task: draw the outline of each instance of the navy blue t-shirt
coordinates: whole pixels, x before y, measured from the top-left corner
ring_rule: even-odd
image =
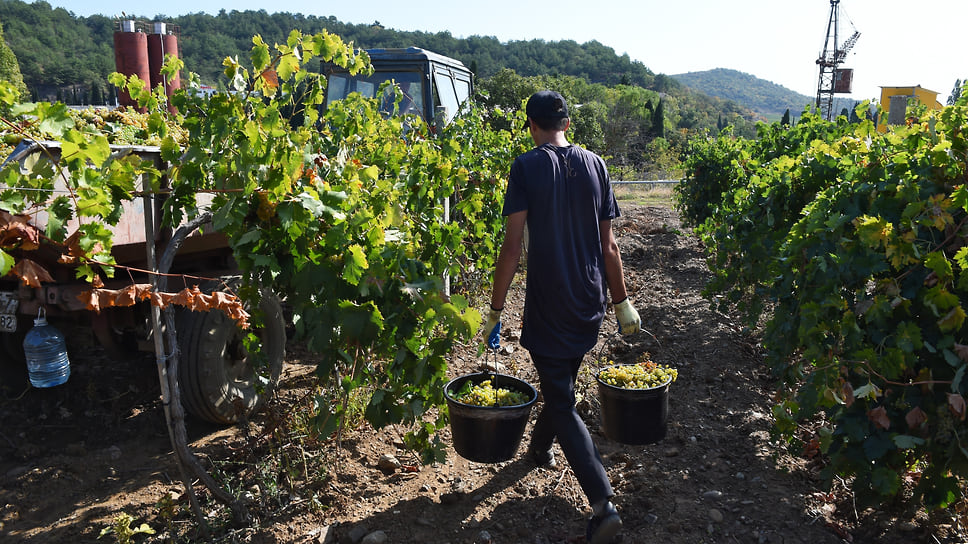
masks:
[[[539,356],[567,358],[581,356],[596,344],[606,305],[605,265],[601,245],[599,222],[620,216],[604,161],[597,155],[578,146],[557,147],[550,144],[544,144],[516,158],[511,168],[503,210],[505,216],[527,209],[528,243],[527,284],[521,345]]]

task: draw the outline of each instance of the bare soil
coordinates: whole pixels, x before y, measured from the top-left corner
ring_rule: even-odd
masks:
[[[80,329],[71,331],[73,372],[69,384],[48,390],[29,389],[17,372],[5,372],[0,403],[0,542],[77,543],[121,541],[114,536],[97,537],[122,511],[134,516],[133,528],[145,522],[157,533],[133,537],[134,542],[358,543],[582,543],[589,510],[572,472],[558,450],[559,469],[536,468],[523,454],[531,423],[515,459],[493,465],[470,462],[450,451],[445,463],[422,466],[402,446],[400,429],[371,430],[363,424],[342,436],[341,451],[334,440],[319,442],[309,436],[306,416],[315,395],[314,360],[298,345],[290,345],[282,387],[263,412],[244,425],[221,428],[189,419],[188,430],[194,452],[227,489],[248,501],[248,519],[240,524],[200,486],[196,485],[211,533],[200,534],[182,487],[160,405],[154,361],[150,357],[125,364],[113,363]],[[887,504],[876,510],[857,511],[842,481],[828,489],[817,476],[824,460],[779,443],[771,437],[771,410],[776,386],[764,368],[756,337],[726,315],[715,313],[699,293],[709,276],[701,246],[669,208],[622,203],[624,215],[615,222],[629,287],[648,333],[618,338],[612,313],[607,317],[600,346],[588,355],[580,384],[580,409],[603,455],[624,523],[622,542],[705,543],[950,543],[967,541],[956,512],[932,516]],[[655,361],[678,367],[679,378],[669,389],[668,433],[660,443],[628,447],[608,439],[602,434],[599,397],[594,375],[598,357],[630,363],[647,351]],[[505,312],[504,371],[536,385],[537,380],[527,354],[516,342],[523,300],[523,275],[519,273]],[[450,372],[453,377],[479,370],[476,344],[469,344],[454,352]],[[445,428],[440,437],[449,444],[451,431]]]

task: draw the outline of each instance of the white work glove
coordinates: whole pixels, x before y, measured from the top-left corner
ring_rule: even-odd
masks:
[[[626,335],[635,333],[641,331],[641,319],[638,313],[632,305],[629,298],[627,297],[620,302],[614,305],[619,328],[621,333]]]
[[[486,339],[487,346],[492,349],[498,349],[500,346],[501,316],[503,309],[497,310],[492,307],[488,312],[483,329]]]

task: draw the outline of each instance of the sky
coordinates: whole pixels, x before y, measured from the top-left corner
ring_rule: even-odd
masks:
[[[386,28],[403,31],[450,32],[454,37],[491,36],[503,42],[538,39],[549,41],[572,40],[581,43],[595,40],[641,63],[656,73],[671,75],[722,68],[738,70],[809,96],[816,96],[819,72],[816,62],[823,52],[831,10],[831,0],[594,0],[576,1],[489,0],[485,2],[375,0],[330,2],[290,0],[281,5],[258,0],[168,0],[156,3],[115,0],[46,0],[52,7],[61,7],[79,16],[98,14],[113,17],[125,13],[145,20],[203,12],[215,15],[221,10],[284,12],[335,18],[343,23],[366,24],[378,21]],[[859,100],[880,98],[880,86],[919,86],[938,92],[938,99],[944,104],[957,79],[968,79],[968,59],[964,45],[964,26],[968,21],[968,1],[956,0],[839,0],[838,46],[857,30],[861,35],[841,66],[854,69],[852,94],[842,96]]]

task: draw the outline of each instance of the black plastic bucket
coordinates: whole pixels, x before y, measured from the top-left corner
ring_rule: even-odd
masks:
[[[597,377],[599,389],[603,430],[606,437],[617,442],[630,445],[644,445],[656,443],[665,438],[667,430],[668,404],[668,393],[670,382],[660,386],[646,389],[627,389],[607,384],[599,377],[602,371],[612,367],[601,368]]]
[[[512,376],[485,372],[460,376],[446,383],[444,391],[448,406],[454,449],[462,457],[471,461],[483,463],[493,463],[507,461],[514,456],[520,444],[532,408],[537,398],[537,391],[528,383]],[[453,398],[468,380],[475,385],[488,379],[492,379],[492,384],[495,389],[502,388],[526,394],[530,398],[525,404],[505,407],[484,407],[460,403]]]

